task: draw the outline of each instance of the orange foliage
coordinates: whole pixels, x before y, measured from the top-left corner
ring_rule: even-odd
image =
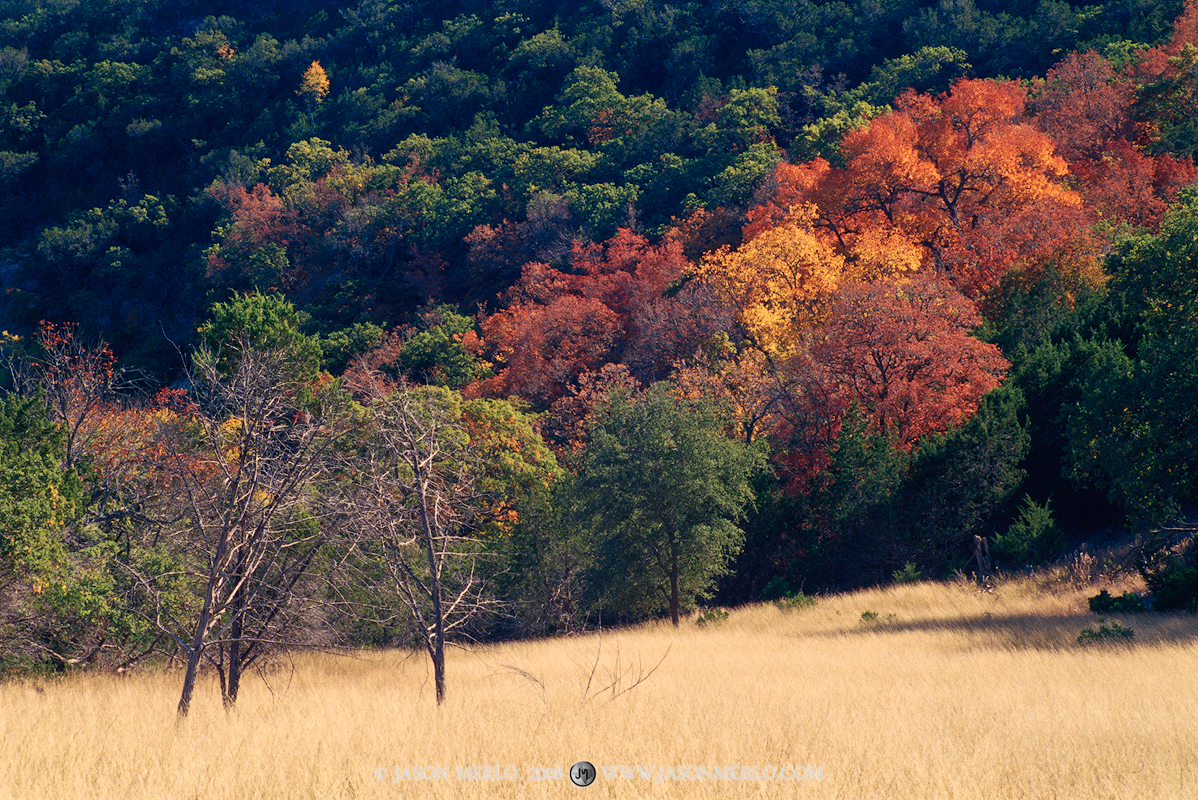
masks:
[[[764,207],[750,212],[746,235],[757,236],[801,212],[804,203],[815,205],[814,227],[847,263],[848,273],[871,280],[912,270],[917,262],[949,272],[955,284],[970,297],[983,297],[1012,266],[1044,259],[1065,240],[1080,234],[1068,212],[1080,207],[1080,197],[1062,183],[1068,166],[1054,151],[1053,139],[1023,122],[1027,91],[1014,81],[961,80],[945,95],[934,97],[907,91],[896,100],[896,109],[845,135],[841,148],[847,166],[835,169],[821,159],[801,166],[779,165],[772,197]],[[1036,237],[1018,237],[1019,230],[1036,231]]]
[[[881,431],[906,449],[928,433],[943,432],[973,415],[983,394],[998,386],[1009,365],[994,345],[981,342],[968,334],[982,321],[972,301],[945,282],[922,272],[896,281],[844,284],[819,342],[812,347],[812,359],[819,364],[829,390],[839,393],[846,404],[855,400]]]

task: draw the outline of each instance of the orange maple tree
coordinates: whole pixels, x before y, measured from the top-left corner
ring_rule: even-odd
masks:
[[[844,283],[820,338],[810,351],[829,390],[840,394],[846,406],[855,401],[877,428],[899,446],[907,449],[929,433],[942,432],[972,416],[983,394],[999,385],[1009,365],[996,346],[973,338],[969,332],[982,322],[973,302],[945,281],[923,272],[892,281]]]
[[[947,94],[936,97],[907,90],[895,102],[896,108],[843,137],[841,149],[846,165],[838,168],[821,159],[802,165],[779,165],[774,176],[772,198],[750,213],[746,235],[759,235],[784,223],[809,203],[816,207],[813,226],[860,277],[872,278],[908,271],[914,266],[933,267],[949,275],[959,289],[973,298],[982,298],[1010,268],[1039,265],[1069,239],[1085,233],[1079,223],[1080,195],[1066,186],[1067,163],[1056,153],[1053,139],[1024,121],[1027,89],[1012,81],[961,80]]]

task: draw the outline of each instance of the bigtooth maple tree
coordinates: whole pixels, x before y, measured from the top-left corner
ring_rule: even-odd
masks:
[[[831,298],[844,274],[845,259],[817,235],[810,225],[816,211],[812,205],[790,207],[783,222],[762,231],[735,250],[724,247],[705,257],[697,271],[697,279],[714,289],[737,312],[751,344],[771,357],[784,357],[800,351],[805,331],[822,320]]]
[[[908,271],[917,261],[948,273],[959,290],[976,299],[982,297],[1013,267],[1043,262],[1068,240],[1080,235],[1077,215],[1081,196],[1064,184],[1067,162],[1056,153],[1053,139],[1024,121],[1028,91],[1013,81],[961,80],[945,95],[936,97],[907,90],[895,101],[896,109],[845,135],[840,148],[846,165],[838,168],[820,159],[801,166],[780,165],[775,173],[773,197],[762,208],[752,212],[746,234],[760,236],[792,217],[807,202],[817,209],[812,223],[825,241],[863,278]]]
[[[520,281],[507,293],[507,307],[480,320],[483,353],[496,366],[497,374],[466,387],[469,395],[503,397],[516,394],[543,409],[565,394],[580,374],[601,368],[605,363],[619,363],[629,345],[636,343],[662,312],[661,305],[673,302],[662,293],[691,266],[677,241],[651,246],[645,238],[623,229],[613,239],[601,244],[575,245],[570,262],[575,273],[566,273],[544,264],[530,263],[524,267]]]
[[[976,410],[983,394],[998,386],[1009,365],[995,345],[982,342],[968,334],[982,321],[973,302],[945,282],[924,271],[896,281],[850,282],[843,285],[819,341],[812,346],[812,358],[819,364],[829,390],[840,394],[846,406],[855,401],[879,431],[903,448],[909,448],[922,437],[968,420]]]

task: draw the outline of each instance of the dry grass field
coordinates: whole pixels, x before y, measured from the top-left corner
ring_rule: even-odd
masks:
[[[1078,631],[1096,623],[1084,600],[1099,587],[1071,588],[1040,578],[1013,579],[984,594],[965,584],[916,584],[825,598],[812,608],[785,611],[770,605],[738,609],[716,624],[655,625],[555,640],[484,647],[450,656],[446,705],[436,709],[426,657],[393,652],[341,657],[301,653],[245,684],[237,712],[225,714],[212,684],[201,685],[191,717],[175,721],[179,674],[156,672],[123,677],[81,676],[54,683],[0,684],[0,798],[515,798],[519,797],[1008,798],[1177,798],[1198,796],[1198,622],[1191,616],[1130,615],[1114,617],[1136,631],[1133,645],[1079,646]],[[562,778],[572,763],[586,759],[600,768],[595,784],[578,789]],[[650,768],[650,777],[615,775],[621,766]],[[694,767],[720,767],[704,778]]]

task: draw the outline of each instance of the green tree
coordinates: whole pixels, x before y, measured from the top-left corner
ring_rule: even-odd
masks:
[[[215,304],[211,313],[211,319],[200,327],[201,350],[197,357],[201,360],[212,358],[220,374],[231,374],[240,358],[243,346],[263,351],[286,351],[297,378],[315,380],[320,368],[322,353],[318,337],[305,335],[299,330],[304,316],[280,294],[265,295],[258,292],[235,295],[229,302]]]
[[[1029,450],[1030,438],[1021,417],[1026,403],[1019,389],[999,387],[984,396],[976,414],[966,423],[944,434],[927,437],[920,441],[906,488],[911,531],[917,538],[916,545],[928,561],[949,567],[964,555],[971,534],[987,535],[996,527],[1000,513],[1008,507],[1025,474],[1020,465]]]
[[[742,546],[744,535],[737,523],[754,498],[749,477],[763,465],[763,451],[729,438],[717,409],[707,402],[678,399],[665,383],[657,383],[636,397],[615,393],[599,408],[591,442],[582,457],[577,492],[581,520],[594,540],[592,580],[596,609],[623,617],[645,617],[666,610],[677,627],[681,609],[708,595],[716,577],[724,573]]]
[[[1072,476],[1079,481],[1094,481],[1125,509],[1133,525],[1148,528],[1198,498],[1198,420],[1193,411],[1198,388],[1198,271],[1198,189],[1183,190],[1181,201],[1166,214],[1159,235],[1136,238],[1110,261],[1115,275],[1111,291],[1111,330],[1119,337],[1097,345],[1085,369],[1080,401],[1068,415],[1068,435]]]
[[[62,464],[65,457],[65,429],[49,422],[41,398],[11,395],[0,399],[0,642],[0,661],[23,666],[42,661],[47,652],[61,662],[65,659],[37,641],[46,632],[37,618],[48,611],[53,600],[63,595],[70,578],[68,555],[63,539],[63,528],[77,516],[83,505],[82,484],[73,470],[64,471]]]

